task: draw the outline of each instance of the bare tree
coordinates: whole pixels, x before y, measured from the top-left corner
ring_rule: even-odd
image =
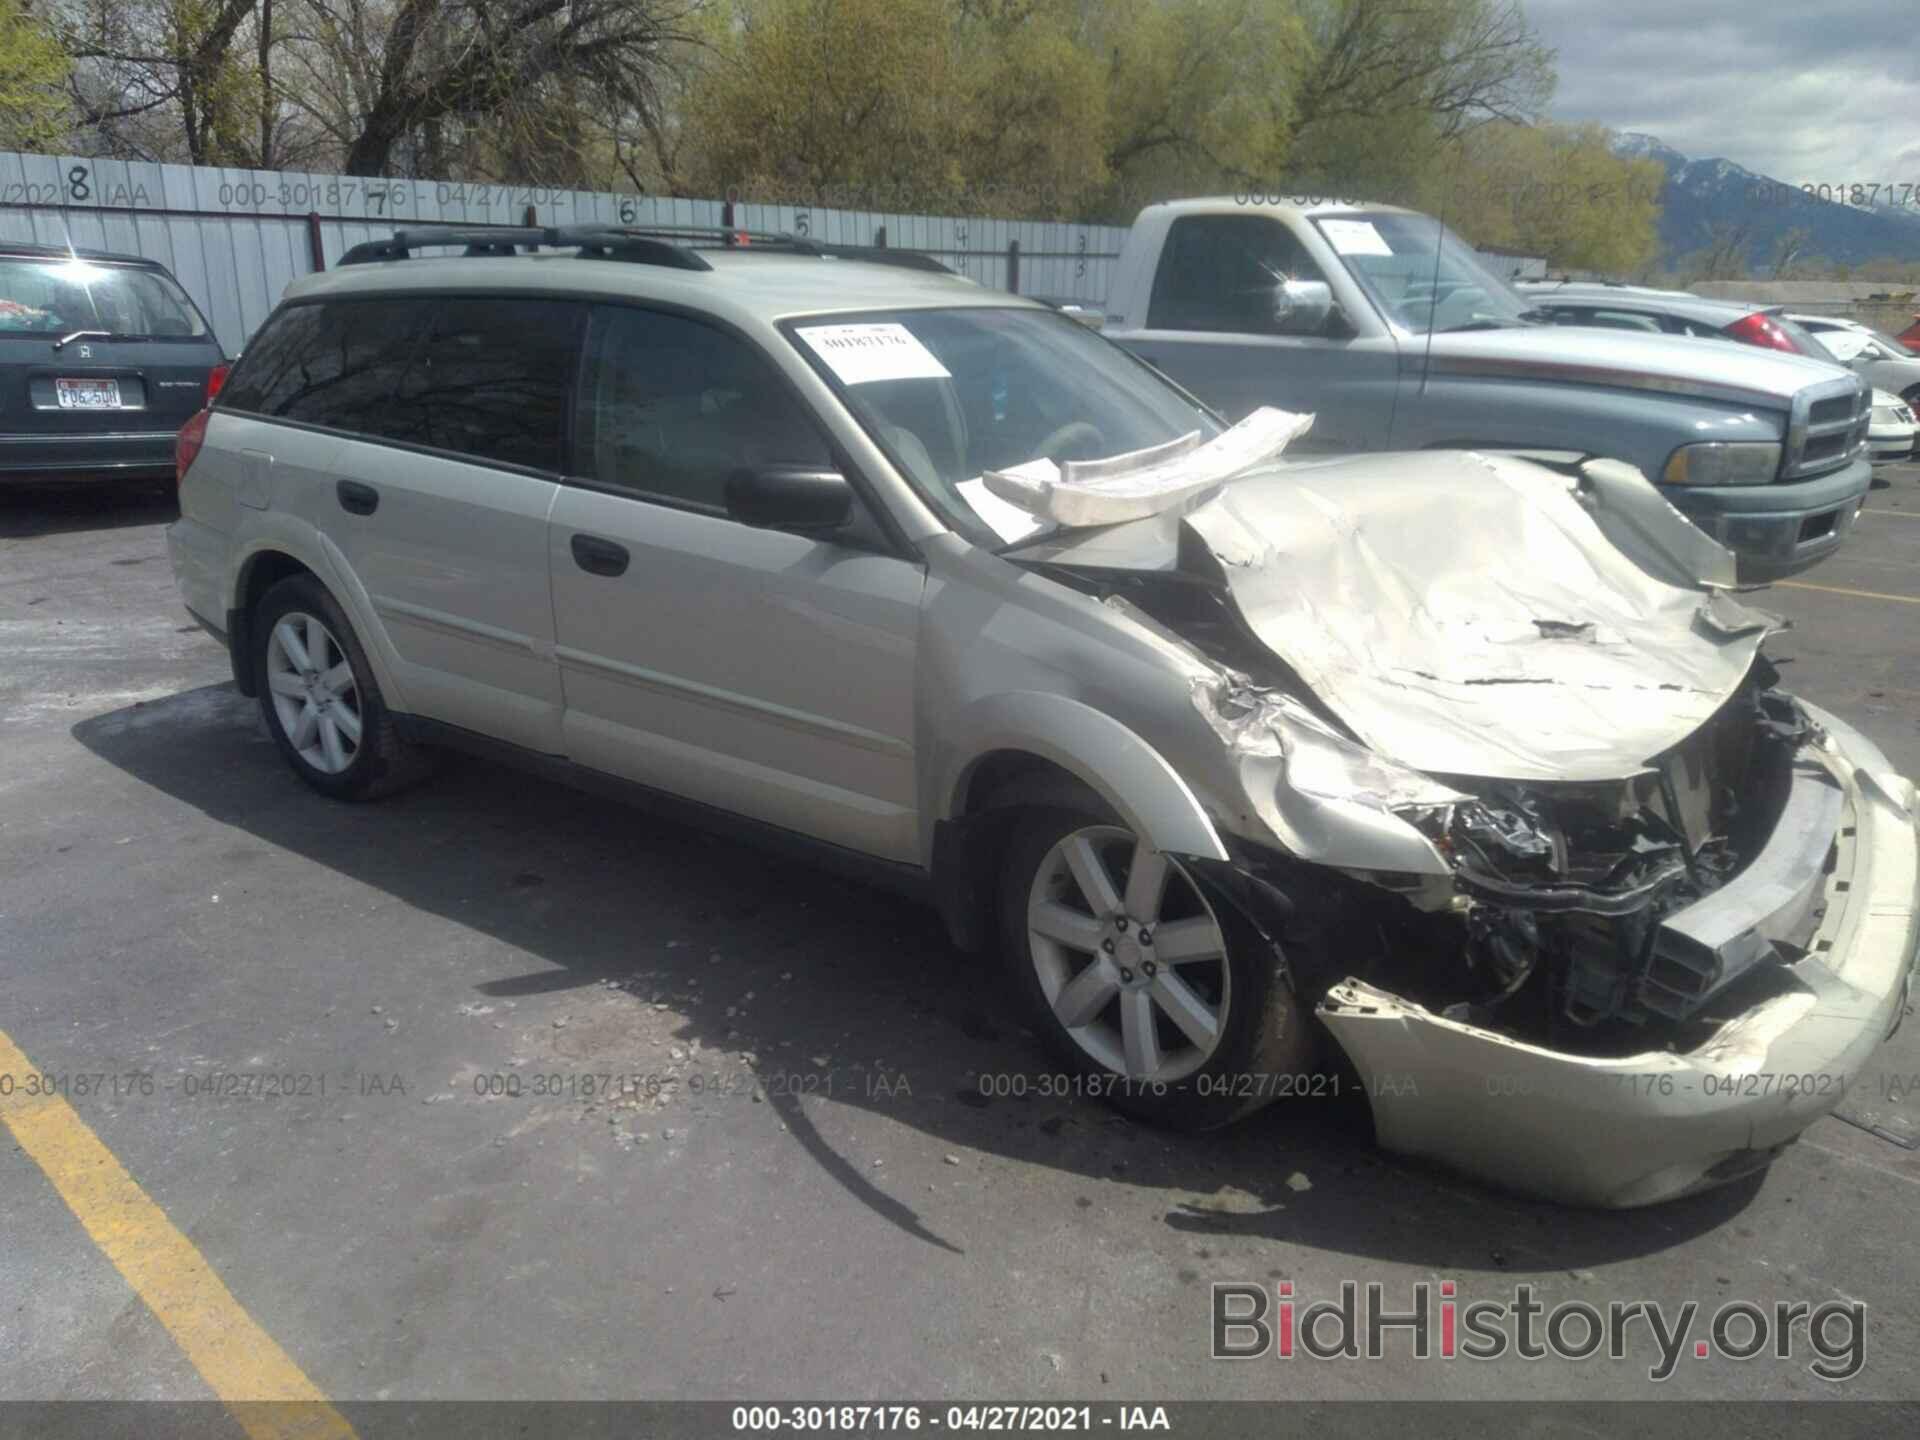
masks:
[[[1681,258],[1677,265],[1687,283],[1742,278],[1749,270],[1748,251],[1753,238],[1753,226],[1750,220],[1716,222],[1710,227],[1707,244]]]
[[[72,65],[69,80],[79,126],[94,131],[104,149],[142,152],[148,148],[122,131],[127,122],[157,115],[178,125],[186,159],[195,164],[217,164],[247,157],[233,153],[235,108],[256,81],[235,63],[243,28],[251,19],[260,0],[156,0],[116,3],[112,0],[87,0],[62,23],[61,40]],[[155,137],[163,154],[166,148],[164,126]]]
[[[684,26],[698,0],[384,0],[301,0],[311,16],[295,60],[301,79],[287,91],[339,149],[345,173],[371,176],[391,173],[415,160],[441,161],[451,137],[483,122],[499,158],[543,164],[580,126],[579,108],[605,102],[631,105],[648,94],[648,81],[667,47],[686,38]]]
[[[1433,117],[1440,138],[1450,138],[1487,119],[1530,120],[1538,117],[1552,91],[1552,53],[1530,28],[1518,0],[1302,0],[1312,50],[1292,98],[1296,139],[1331,123],[1417,110]]]
[[[1794,268],[1807,257],[1807,248],[1811,239],[1811,232],[1804,228],[1794,227],[1783,232],[1777,237],[1771,248],[1767,268],[1772,279],[1781,280],[1791,278]]]

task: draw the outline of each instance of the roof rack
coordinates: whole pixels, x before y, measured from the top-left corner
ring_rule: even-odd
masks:
[[[846,258],[934,273],[955,274],[951,268],[929,254],[909,249],[897,249],[883,245],[869,246],[830,243],[790,232],[758,231],[738,227],[644,226],[619,228],[619,234],[681,240],[729,249],[761,249],[826,258]]]
[[[754,231],[731,227],[577,225],[541,227],[425,227],[396,230],[389,239],[365,241],[350,248],[337,263],[345,265],[405,259],[420,248],[460,246],[466,256],[511,256],[541,247],[576,248],[582,257],[619,259],[693,271],[713,269],[694,247],[768,251],[837,259],[851,259],[932,273],[953,274],[952,269],[926,253],[885,247],[832,244],[785,232]]]
[[[547,227],[490,227],[484,228],[430,227],[396,230],[389,239],[368,241],[351,247],[337,263],[345,265],[405,259],[421,248],[462,246],[466,256],[513,256],[524,246],[530,251],[539,247],[578,247],[582,255],[626,259],[687,270],[704,271],[712,267],[688,249],[607,226],[555,226]]]

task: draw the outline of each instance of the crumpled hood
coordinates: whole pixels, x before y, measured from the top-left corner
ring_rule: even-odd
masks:
[[[1730,343],[1714,346],[1708,356],[1695,338],[1564,326],[1545,325],[1433,335],[1428,362],[1435,376],[1453,374],[1529,380],[1556,380],[1673,394],[1699,395],[1784,410],[1790,398],[1806,387],[1851,374],[1837,364],[1751,345]],[[1413,353],[1426,352],[1424,336]]]
[[[1372,749],[1429,773],[1525,780],[1611,780],[1645,772],[1649,760],[1685,739],[1734,693],[1775,621],[1719,590],[1657,580],[1606,537],[1594,509],[1629,502],[1640,515],[1667,506],[1636,471],[1610,477],[1611,499],[1553,470],[1512,458],[1432,451],[1280,467],[1238,478],[1178,522],[1189,534],[1186,555],[1216,566],[1248,628]]]

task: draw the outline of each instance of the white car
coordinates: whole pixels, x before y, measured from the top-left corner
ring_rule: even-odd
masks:
[[[786,240],[730,248],[653,230],[403,231],[292,285],[212,405],[181,430],[172,565],[188,609],[228,643],[235,679],[299,779],[341,800],[397,791],[440,746],[462,747],[794,846],[925,895],[961,949],[998,952],[1059,1078],[1151,1120],[1203,1129],[1281,1097],[1361,1091],[1382,1144],[1569,1202],[1644,1205],[1753,1172],[1839,1102],[1904,1015],[1919,923],[1914,787],[1856,730],[1783,690],[1761,647],[1776,623],[1736,595],[1735,560],[1624,462],[1440,451],[1281,462],[1312,417],[1263,408],[1233,427],[1115,344],[1056,311],[938,274]]]
[[[1877,389],[1873,393],[1873,404],[1868,438],[1871,461],[1876,464],[1902,461],[1913,457],[1920,428],[1913,410],[1899,396]]]
[[[1920,409],[1920,356],[1896,338],[1861,322],[1843,317],[1790,313],[1786,318],[1796,323],[1829,352],[1835,361],[1855,371],[1877,389],[1894,393],[1911,409]]]

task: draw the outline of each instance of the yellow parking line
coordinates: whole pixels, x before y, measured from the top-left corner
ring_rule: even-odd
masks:
[[[1892,601],[1900,603],[1920,604],[1920,597],[1896,595],[1887,593],[1782,580],[1773,582],[1777,587],[1800,589],[1848,596]]]
[[[1894,510],[1886,510],[1868,507],[1862,513],[1871,515],[1920,520],[1920,513]]]
[[[252,1440],[353,1440],[354,1431],[321,1392],[240,1305],[209,1264],[62,1097],[28,1093],[29,1077],[43,1073],[0,1031],[0,1076],[11,1080],[0,1092],[0,1120],[44,1173],[93,1240],[183,1350],[191,1363]]]

